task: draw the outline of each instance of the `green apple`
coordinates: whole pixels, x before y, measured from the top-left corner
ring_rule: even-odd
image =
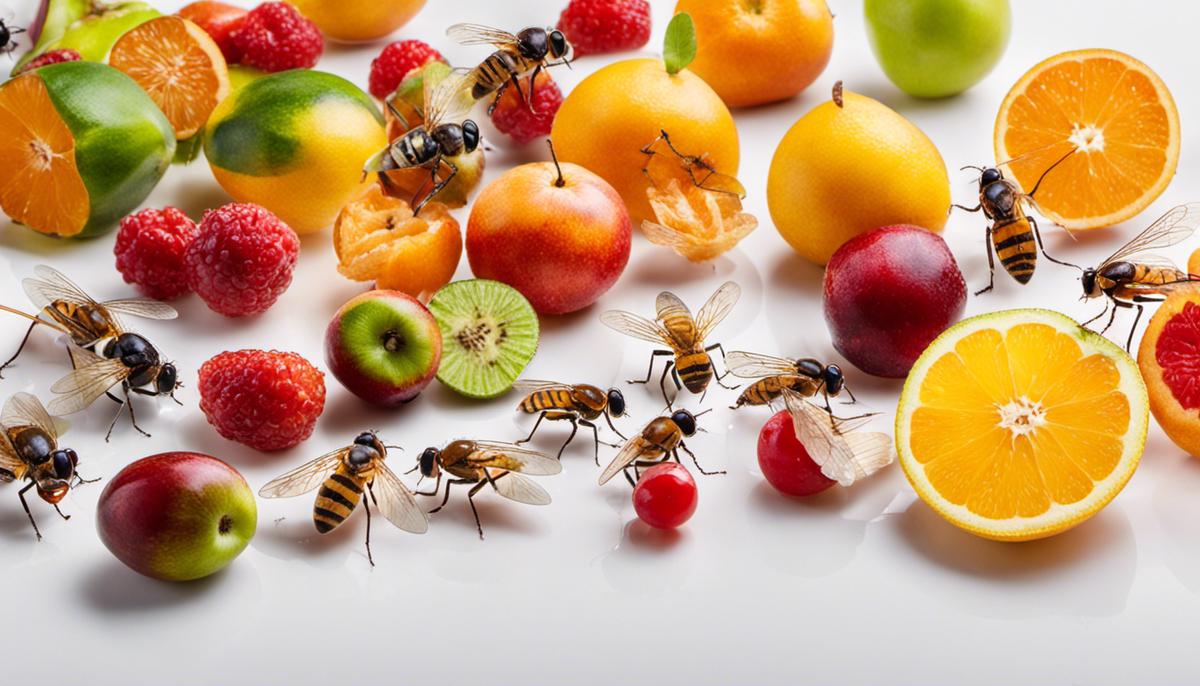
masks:
[[[933,98],[950,96],[963,92],[984,78],[1001,58],[1010,37],[1011,14],[1008,0],[866,0],[864,7],[867,31],[872,48],[882,68],[891,81],[908,94],[918,97]]]

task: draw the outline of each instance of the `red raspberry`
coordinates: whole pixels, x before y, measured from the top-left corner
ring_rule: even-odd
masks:
[[[318,28],[291,5],[281,2],[265,2],[249,12],[240,29],[233,34],[233,44],[241,54],[241,63],[269,72],[275,72],[298,68],[311,68],[316,64],[323,51],[323,38]]]
[[[178,297],[190,291],[184,271],[184,253],[199,232],[197,225],[180,210],[172,206],[161,210],[145,209],[121,219],[115,245],[116,267],[127,283],[135,284],[140,292],[148,297],[164,300]]]
[[[405,40],[391,43],[384,47],[379,56],[372,60],[369,78],[369,92],[381,100],[391,95],[410,72],[431,62],[446,62],[445,58],[436,50],[421,40]]]
[[[227,62],[234,64],[240,61],[240,53],[235,45],[234,36],[243,24],[248,12],[244,9],[213,0],[200,0],[191,3],[179,10],[178,15],[193,22],[202,28],[211,37],[221,50]]]
[[[514,87],[509,87],[499,101],[491,116],[493,123],[497,129],[524,144],[536,139],[549,136],[555,116],[563,100],[562,92],[550,76],[544,70],[536,80],[532,102],[532,111],[523,96],[519,95]],[[524,81],[522,87],[526,93],[530,83]]]
[[[299,239],[293,230],[268,210],[253,204],[233,203],[204,213],[199,228],[199,234],[188,247],[184,256],[187,282],[212,310],[230,317],[235,317],[265,312],[290,285],[299,249]]]
[[[565,35],[573,47],[574,56],[631,50],[644,46],[649,40],[651,32],[650,3],[646,0],[571,0],[560,16],[557,26]]]
[[[66,48],[51,50],[36,57],[21,67],[14,75],[34,70],[41,67],[64,62],[83,60],[81,55],[77,50]]]
[[[311,435],[324,408],[325,396],[324,375],[299,354],[289,352],[243,350],[221,353],[204,363],[199,370],[200,407],[209,422],[223,438],[239,442],[261,451],[284,450],[298,445]]]

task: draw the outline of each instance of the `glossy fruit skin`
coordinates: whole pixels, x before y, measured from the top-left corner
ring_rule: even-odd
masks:
[[[857,234],[890,224],[911,223],[939,232],[946,222],[950,198],[949,178],[943,159],[931,140],[918,128],[895,111],[868,97],[845,91],[841,108],[832,100],[810,110],[792,126],[778,145],[769,170],[767,189],[768,209],[779,233],[801,257],[822,266],[842,244]]]
[[[325,338],[326,361],[330,371],[346,389],[366,401],[383,406],[393,407],[411,401],[434,379],[441,359],[442,337],[436,321],[428,309],[413,297],[398,291],[374,290],[355,297],[340,308],[327,327]],[[359,350],[351,334],[356,330],[375,330],[386,316],[398,318],[403,329],[395,340],[405,347],[393,353],[386,350],[383,338],[391,329],[384,325],[370,349]],[[389,369],[380,364],[373,365],[362,356],[381,356],[403,362],[404,368],[399,370]]]
[[[696,58],[688,68],[713,88],[729,107],[747,107],[790,98],[803,91],[824,71],[832,54],[834,34],[833,16],[825,0],[775,0],[753,3],[742,0],[678,0],[674,13],[688,12],[695,22],[698,45]]]
[[[530,163],[508,171],[482,191],[473,205],[466,232],[466,251],[474,276],[503,282],[521,292],[539,314],[565,314],[591,305],[617,281],[629,259],[633,226],[617,192],[601,178],[576,164],[562,163],[564,186],[557,186],[558,172],[553,163]]]
[[[1200,288],[1192,286],[1173,292],[1157,309],[1147,325],[1137,352],[1138,365],[1147,388],[1150,409],[1155,419],[1170,439],[1182,450],[1195,457],[1200,455],[1200,398],[1197,394],[1194,371],[1200,360],[1197,344],[1200,340]]]
[[[770,418],[760,430],[757,446],[758,463],[765,479],[778,491],[791,496],[809,496],[826,490],[838,482],[824,475],[803,444],[798,440],[790,414],[782,410]]]
[[[315,23],[328,38],[342,42],[363,42],[372,41],[386,36],[405,24],[417,14],[426,4],[426,0],[293,0],[293,4],[308,18]]]
[[[866,0],[864,6],[867,34],[873,51],[888,78],[903,91],[916,97],[937,98],[955,95],[968,89],[984,78],[1000,60],[1009,41],[1011,25],[1011,12],[1008,0]]]
[[[643,472],[634,489],[632,497],[635,510],[639,518],[649,525],[659,529],[674,529],[686,523],[695,512],[698,502],[698,490],[694,479],[687,469],[675,462],[665,462],[649,468]]]
[[[178,15],[195,23],[207,32],[217,44],[228,63],[233,64],[239,61],[241,56],[233,39],[248,13],[245,9],[214,0],[198,0],[187,5],[179,10]]]
[[[66,48],[73,49],[79,52],[84,60],[92,62],[104,62],[113,44],[125,33],[145,22],[161,16],[160,12],[144,2],[134,1],[108,4],[99,3],[99,12],[90,7],[82,18],[70,24],[56,40],[44,46],[44,51]]]
[[[645,194],[649,183],[641,170],[645,165],[645,155],[639,152],[666,130],[677,148],[689,154],[705,153],[718,172],[736,176],[739,162],[739,146],[736,125],[728,109],[717,94],[698,76],[686,69],[669,76],[661,59],[640,58],[621,61],[605,66],[583,80],[570,91],[556,115],[551,135],[560,161],[575,163],[602,177],[614,187],[625,202],[635,225],[654,216]]]
[[[962,316],[966,302],[966,285],[954,257],[941,237],[918,226],[897,225],[884,227],[855,237],[840,248],[829,262],[824,278],[824,311],[835,349],[860,370],[876,376],[903,378],[931,341]]]
[[[202,578],[222,569],[238,556],[254,536],[257,522],[257,509],[253,493],[240,473],[221,460],[204,454],[188,452],[169,452],[146,457],[129,464],[108,482],[98,501],[96,524],[101,541],[121,562],[141,574],[161,580],[180,581]]]

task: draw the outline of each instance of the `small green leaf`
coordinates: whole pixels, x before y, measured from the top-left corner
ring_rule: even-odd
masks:
[[[686,68],[694,60],[697,50],[697,43],[694,23],[689,13],[681,13],[674,16],[667,27],[664,42],[664,62],[668,73],[675,74]]]

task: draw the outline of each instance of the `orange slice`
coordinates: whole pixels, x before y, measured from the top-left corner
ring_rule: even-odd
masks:
[[[175,16],[162,16],[142,24],[124,34],[113,47],[109,56],[109,65],[128,75],[146,91],[167,117],[175,131],[178,140],[188,140],[204,126],[215,107],[230,91],[228,69],[219,47],[205,31],[191,21]]]
[[[1066,52],[1050,58],[1033,67],[1014,85],[1000,107],[995,126],[994,143],[996,157],[1025,191],[1031,190],[1049,167],[1073,150],[1077,151],[1047,174],[1035,198],[1042,214],[1068,229],[1092,229],[1116,224],[1141,212],[1161,194],[1175,173],[1180,149],[1180,121],[1174,101],[1164,82],[1145,64],[1125,54],[1111,50],[1091,49]]]
[[[1059,533],[1091,517],[1120,492],[1134,472],[1144,449],[1148,422],[1148,399],[1137,365],[1121,348],[1063,315],[1049,310],[1021,309],[981,315],[952,326],[930,345],[913,367],[901,395],[897,416],[896,439],[901,466],[919,496],[952,524],[986,538],[1012,541],[1036,539]]]

